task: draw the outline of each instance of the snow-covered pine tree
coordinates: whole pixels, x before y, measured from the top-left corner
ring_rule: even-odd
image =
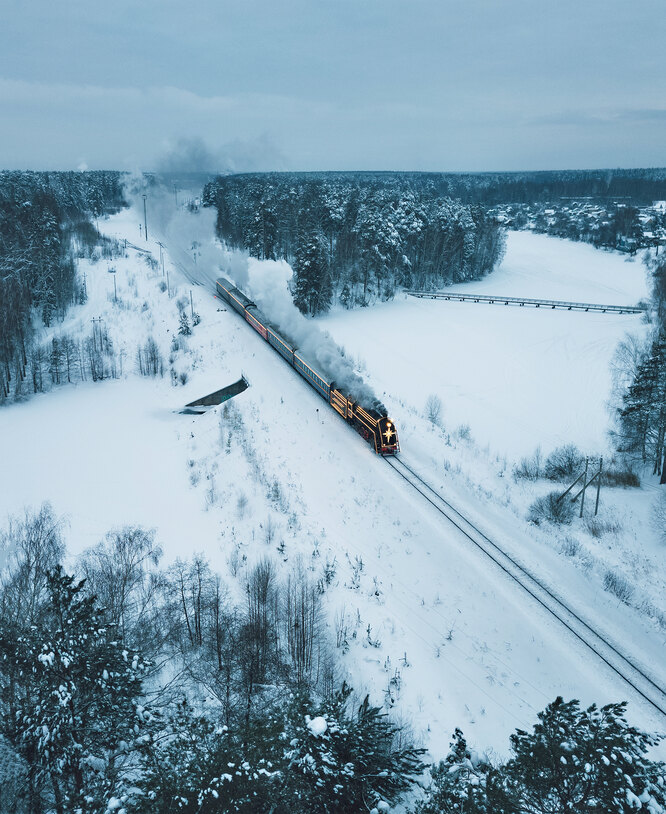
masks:
[[[123,770],[142,741],[151,716],[141,706],[142,676],[146,666],[141,657],[125,648],[114,626],[108,625],[94,598],[85,592],[83,581],[77,581],[58,566],[47,577],[47,595],[34,624],[21,628],[0,619],[0,656],[4,680],[2,684],[2,732],[28,766],[30,783],[26,794],[40,810],[51,809],[61,814],[72,811],[103,812],[111,795],[119,790]]]
[[[634,380],[623,397],[623,408],[620,413],[620,421],[624,448],[639,452],[644,463],[651,460],[653,464],[653,474],[659,474],[661,483],[666,484],[666,331],[662,331],[660,335],[654,340],[646,357],[637,370]]]
[[[181,310],[179,320],[179,325],[178,334],[185,336],[190,336],[192,332],[187,315],[185,310]]]
[[[530,733],[518,729],[511,739],[514,756],[503,769],[507,788],[515,795],[519,812],[550,812],[554,814],[576,812],[588,814],[629,813],[639,809],[655,813],[663,812],[666,805],[666,765],[647,759],[648,750],[659,742],[659,738],[642,732],[628,724],[625,717],[626,702],[610,704],[598,709],[596,704],[582,710],[577,700],[565,702],[559,697],[538,715],[539,721]]]
[[[179,814],[220,814],[224,812],[238,812],[242,814],[283,811],[276,803],[282,745],[280,738],[280,721],[269,714],[244,732],[238,732],[196,713],[184,699],[180,704],[171,706],[160,730],[159,738],[146,742],[143,751],[143,770],[136,776],[124,806],[132,814],[167,814],[175,811]]]
[[[504,788],[500,772],[492,766],[486,758],[473,754],[469,749],[461,730],[456,728],[451,745],[451,750],[444,761],[431,768],[432,783],[429,789],[427,798],[416,805],[413,814],[440,814],[445,811],[449,814],[508,814],[515,811],[510,794]]]
[[[329,700],[314,705],[307,695],[297,697],[288,712],[286,729],[284,733],[286,766],[283,775],[281,795],[286,804],[284,810],[300,814],[314,811],[328,813],[362,811],[381,801],[395,802],[422,771],[421,756],[425,750],[414,747],[410,742],[400,743],[400,728],[390,721],[380,708],[371,705],[367,696],[355,712],[349,710],[352,689],[345,684]]]
[[[299,237],[296,258],[294,264],[294,303],[303,313],[313,315],[327,311],[330,307],[332,295],[332,287],[325,240],[320,231],[309,232],[303,231]]]

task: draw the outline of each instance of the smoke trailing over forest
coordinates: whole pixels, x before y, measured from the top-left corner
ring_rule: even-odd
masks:
[[[452,283],[479,278],[492,271],[503,255],[505,237],[499,224],[480,207],[447,198],[427,176],[408,174],[373,175],[360,173],[324,175],[276,174],[221,177],[204,188],[204,204],[217,207],[217,234],[232,247],[245,250],[259,259],[284,259],[293,265],[295,273],[293,288],[294,301],[303,313],[316,314],[326,310],[336,300],[347,307],[364,306],[374,301],[391,299],[399,287],[433,288]]]
[[[250,257],[244,270],[238,261],[235,267],[237,284],[251,297],[284,337],[294,345],[305,358],[347,395],[367,407],[386,415],[386,408],[368,384],[355,371],[353,361],[328,333],[303,316],[294,304],[289,288],[292,277],[292,268],[283,261],[258,261]]]

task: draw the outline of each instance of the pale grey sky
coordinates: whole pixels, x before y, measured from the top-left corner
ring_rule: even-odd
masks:
[[[343,169],[498,170],[666,165],[666,0],[293,0],[2,0],[0,19],[0,167],[150,169],[160,165],[207,169]]]

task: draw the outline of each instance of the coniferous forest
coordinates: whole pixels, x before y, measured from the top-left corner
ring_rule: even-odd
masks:
[[[121,172],[12,172],[0,172],[0,401],[27,388],[26,379],[34,376],[34,391],[38,391],[41,363],[31,371],[30,358],[33,347],[32,314],[38,315],[47,328],[55,318],[62,318],[69,304],[86,299],[85,287],[77,280],[73,244],[94,246],[99,239],[93,221],[104,213],[114,211],[124,205]]]
[[[271,174],[221,177],[204,188],[204,204],[217,207],[217,232],[232,248],[240,248],[261,259],[285,259],[294,266],[294,301],[301,310],[312,315],[326,311],[334,301],[347,307],[364,306],[376,300],[390,300],[399,287],[429,289],[482,277],[494,269],[504,253],[504,231],[481,205],[464,203],[449,197],[440,183],[425,174]]]

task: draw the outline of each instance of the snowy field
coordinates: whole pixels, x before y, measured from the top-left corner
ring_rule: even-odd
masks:
[[[338,310],[318,322],[368,370],[378,391],[399,394],[405,402],[422,411],[429,394],[436,394],[443,403],[443,424],[451,430],[466,424],[479,444],[514,460],[541,445],[546,454],[560,444],[573,443],[592,455],[608,450],[609,413],[606,406],[611,386],[610,363],[619,340],[628,332],[644,334],[641,316],[562,311],[416,299],[402,295],[390,303],[352,311]],[[484,280],[454,287],[458,291],[631,305],[647,296],[645,268],[640,260],[597,250],[590,246],[526,232],[509,232],[506,256],[500,268]]]
[[[268,555],[287,573],[299,562],[317,582],[327,565],[332,577],[323,597],[332,639],[341,631],[350,650],[340,657],[351,683],[407,722],[437,757],[444,756],[453,727],[462,726],[471,744],[506,752],[509,732],[534,724],[536,713],[557,695],[602,703],[627,697],[627,688],[472,549],[395,478],[394,474],[236,314],[228,311],[202,287],[191,286],[167,257],[175,297],[160,291],[161,272],[148,267],[137,252],[116,262],[119,304],[112,303],[113,285],[104,263],[86,264],[90,302],[74,309],[57,331],[88,328],[91,317],[101,315],[126,360],[123,380],[64,387],[0,412],[0,442],[8,465],[0,469],[3,516],[50,499],[57,514],[68,519],[70,552],[77,553],[99,540],[109,528],[134,523],[155,529],[168,561],[203,551],[234,591],[241,591],[246,566]],[[445,424],[470,423],[473,436],[509,453],[530,449],[545,437],[511,408],[533,393],[538,405],[548,368],[564,368],[558,357],[586,347],[599,368],[624,330],[641,326],[634,318],[502,310],[482,311],[480,306],[402,301],[327,319],[325,323],[351,354],[363,359],[374,388],[401,395],[386,400],[401,428],[404,457],[447,487],[447,494],[611,635],[658,677],[666,672],[663,632],[639,613],[604,592],[595,568],[561,556],[557,543],[526,526],[513,500],[506,462],[463,437],[431,427],[422,415],[425,396],[438,391],[445,403]],[[177,298],[191,291],[202,320],[184,349],[173,355],[174,370],[189,373],[186,385],[172,386],[170,378],[140,379],[132,363],[137,345],[153,334],[167,359],[178,321]],[[495,372],[493,393],[474,414],[473,366],[487,365],[485,348],[492,346],[494,363],[531,346],[529,364],[541,358],[536,375],[525,359],[504,383]],[[426,333],[426,319],[441,338],[442,367],[435,384],[412,391],[421,379],[406,344]],[[236,380],[243,371],[252,385],[229,404],[197,417],[178,414],[186,403]],[[588,409],[580,381],[566,419],[560,419],[548,438],[570,440],[575,413]],[[102,224],[104,231],[136,241],[138,216],[130,210]],[[641,293],[642,268],[612,255],[602,255],[620,286],[621,270],[635,277],[635,300]],[[664,724],[633,696],[629,708],[632,722],[649,730]],[[518,269],[522,235],[513,236],[502,273],[509,282],[511,263]],[[600,422],[606,392],[596,394],[588,414]],[[475,357],[468,346],[482,324],[481,314],[488,327]],[[464,394],[456,402],[450,377],[457,368]],[[450,344],[468,361],[446,369],[455,354],[445,347]],[[549,413],[554,422],[567,400],[559,399]],[[581,362],[576,374],[589,384],[592,376]],[[502,406],[497,400],[505,389],[514,390]],[[178,264],[186,263],[186,253],[179,247]],[[579,431],[594,432],[582,418]]]

